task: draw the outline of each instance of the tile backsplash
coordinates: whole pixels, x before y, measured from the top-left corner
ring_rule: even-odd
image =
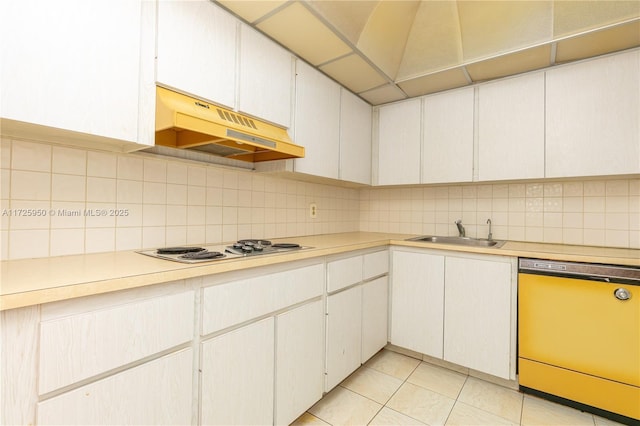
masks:
[[[487,219],[492,219],[493,238],[498,239],[618,247],[640,248],[640,179],[580,180],[388,188],[350,188],[291,180],[240,169],[201,163],[144,153],[118,154],[34,142],[3,139],[0,144],[1,255],[2,260],[137,249],[186,244],[216,244],[244,238],[273,238],[355,231],[394,232],[421,234],[456,235],[455,220],[461,219],[469,236],[487,237]],[[318,214],[314,220],[309,214],[309,203],[316,203]]]

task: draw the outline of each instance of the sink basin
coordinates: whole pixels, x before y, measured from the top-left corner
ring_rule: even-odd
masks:
[[[406,241],[413,241],[429,243],[445,244],[475,247],[499,248],[506,242],[504,241],[482,239],[466,237],[448,236],[421,236],[408,239]]]

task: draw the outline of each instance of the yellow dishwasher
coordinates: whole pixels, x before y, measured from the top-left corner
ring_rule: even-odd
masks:
[[[518,365],[520,390],[624,423],[634,425],[640,424],[640,268],[520,258],[519,263],[518,302]]]

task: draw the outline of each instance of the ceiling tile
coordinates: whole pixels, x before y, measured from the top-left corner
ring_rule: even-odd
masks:
[[[361,34],[356,47],[392,79],[396,78],[410,30],[420,2],[416,1],[381,1],[373,11]]]
[[[414,97],[468,85],[469,83],[462,68],[457,68],[435,73],[409,80],[399,82],[398,85],[409,97]]]
[[[548,44],[502,56],[484,61],[466,65],[466,68],[471,78],[474,82],[483,81],[513,75],[547,67],[551,65],[551,45]]]
[[[263,0],[218,0],[217,2],[244,19],[248,22],[252,23],[284,4],[287,1]]]
[[[279,11],[258,24],[257,28],[270,36],[313,65],[317,65],[344,55],[351,52],[351,48],[328,28],[304,6],[299,3],[292,3],[291,5]]]
[[[563,40],[557,43],[556,58],[556,62],[559,63],[582,59],[603,54],[640,46],[640,19],[627,24],[617,26],[604,30],[589,33],[585,35]]]
[[[459,65],[462,61],[462,51],[460,27],[456,2],[450,1],[430,1],[421,2],[408,38],[397,79],[403,79]]]
[[[553,3],[549,1],[458,1],[464,61],[468,62],[509,52],[551,41],[553,26]]]
[[[408,98],[404,92],[394,85],[389,84],[384,86],[373,89],[359,94],[359,96],[366,100],[368,102],[373,105],[380,105],[386,103],[402,100]]]
[[[381,85],[387,82],[387,79],[379,73],[373,68],[357,54],[351,54],[322,66],[319,69],[339,82],[352,91],[358,93]]]
[[[554,24],[553,32],[554,38],[557,38],[570,35],[604,26],[640,16],[640,1],[633,0],[631,1],[556,1],[554,4]]]
[[[359,1],[312,0],[308,0],[307,4],[311,7],[326,20],[332,24],[341,34],[355,46],[371,14],[379,2],[378,0],[372,1],[363,0]]]

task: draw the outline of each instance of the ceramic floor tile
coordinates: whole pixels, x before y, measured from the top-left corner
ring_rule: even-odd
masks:
[[[308,410],[311,414],[332,425],[365,425],[372,420],[382,407],[382,405],[340,386],[337,386],[321,400]]]
[[[457,401],[454,406],[446,422],[446,426],[467,426],[471,425],[484,426],[513,425],[519,425],[519,422],[513,422],[459,401]]]
[[[528,395],[524,395],[521,424],[524,426],[547,425],[552,425],[557,426],[564,425],[579,426],[586,425],[591,426],[595,425],[593,415],[558,404]]]
[[[388,403],[387,406],[392,409],[416,419],[433,426],[440,425],[444,425],[447,418],[453,407],[455,400],[440,394],[410,383],[405,383],[394,395]]]
[[[306,412],[293,422],[290,426],[325,426],[329,424],[307,412]]]
[[[604,418],[594,415],[595,425],[598,426],[623,426],[623,424],[617,422],[609,419]]]
[[[391,409],[387,407],[384,407],[368,425],[373,426],[424,426],[425,424],[417,420]]]
[[[517,391],[510,389],[469,376],[463,387],[458,398],[459,401],[506,419],[515,423],[520,423],[523,395]]]
[[[437,392],[453,399],[457,398],[465,382],[467,376],[450,370],[423,362],[417,367],[407,380],[409,382],[430,390]]]
[[[421,362],[420,360],[388,350],[383,350],[376,355],[365,364],[366,367],[372,368],[381,372],[395,377],[399,379],[404,380],[410,375]]]
[[[362,367],[344,381],[340,385],[381,404],[385,404],[403,383],[403,381],[394,377],[370,368]]]

